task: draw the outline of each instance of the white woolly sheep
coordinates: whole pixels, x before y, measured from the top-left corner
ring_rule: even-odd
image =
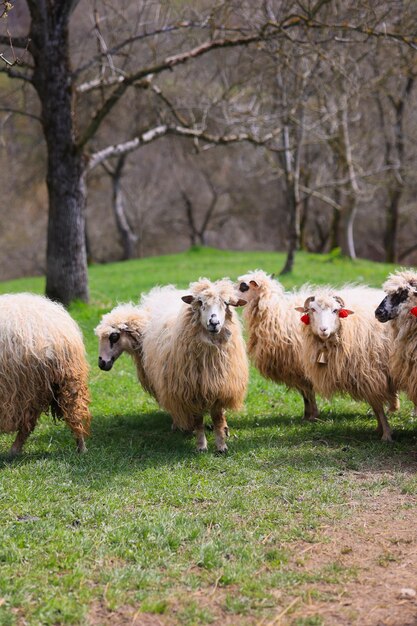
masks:
[[[378,431],[384,441],[391,441],[391,433],[384,410],[384,404],[388,404],[393,411],[397,406],[396,391],[391,377],[388,363],[389,349],[389,338],[381,325],[374,318],[374,302],[380,292],[364,287],[344,289],[337,294],[327,287],[319,289],[306,300],[303,306],[295,309],[304,314],[302,318],[303,336],[302,357],[306,373],[313,383],[315,391],[326,397],[330,397],[337,393],[347,393],[355,399],[367,401],[372,408],[378,421]],[[345,308],[345,297],[349,308]]]
[[[237,288],[240,296],[248,301],[243,311],[243,316],[248,332],[248,353],[254,365],[264,377],[298,390],[302,395],[304,402],[304,419],[314,421],[319,416],[312,384],[305,374],[301,356],[301,325],[294,315],[294,307],[302,305],[312,288],[302,288],[299,292],[285,293],[281,284],[261,270],[256,270],[238,278]]]
[[[417,407],[417,271],[402,269],[390,275],[383,286],[386,296],[376,309],[375,315],[379,322],[391,321],[388,325],[391,337],[390,368],[395,383],[399,389],[405,391],[412,402]]]
[[[207,279],[202,279],[190,285],[189,293],[182,297],[183,303],[179,312],[161,306],[158,316],[154,311],[152,322],[148,324],[143,337],[143,358],[144,368],[160,405],[171,414],[175,426],[181,430],[196,431],[198,451],[205,451],[207,447],[203,420],[205,412],[210,412],[213,423],[217,450],[224,453],[227,449],[225,438],[227,431],[225,409],[239,409],[243,403],[248,381],[248,365],[240,322],[231,307],[240,306],[247,303],[236,296],[232,283],[226,279],[212,282]]]
[[[41,296],[25,293],[0,295],[0,432],[7,433],[18,432],[11,449],[11,454],[19,453],[29,435],[33,430],[42,412],[50,411],[54,417],[63,419],[74,433],[79,451],[85,452],[84,435],[88,434],[90,421],[88,383],[88,367],[81,332],[76,323],[62,306]]]

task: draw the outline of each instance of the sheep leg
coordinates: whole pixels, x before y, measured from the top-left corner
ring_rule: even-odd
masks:
[[[302,395],[304,402],[304,414],[303,419],[307,421],[317,421],[319,413],[318,408],[316,402],[314,390],[310,389],[308,391],[302,390],[300,391]]]
[[[391,430],[386,416],[384,410],[382,406],[375,407],[373,406],[374,413],[378,422],[378,434],[382,435],[381,440],[388,442],[392,442]]]
[[[225,410],[221,407],[213,407],[211,411],[211,416],[213,423],[215,436],[216,448],[219,453],[223,453],[227,451],[227,446],[224,438],[228,435],[228,428],[227,423],[225,417]]]
[[[197,448],[198,452],[203,452],[207,451],[207,442],[205,434],[204,423],[203,416],[196,416],[195,419],[195,430],[196,434]]]
[[[10,456],[15,456],[21,453],[24,444],[31,433],[34,429],[37,421],[37,416],[31,420],[26,421],[24,425],[19,428],[16,438],[9,452]]]
[[[401,405],[400,404],[400,400],[397,392],[395,394],[391,400],[388,408],[389,412],[395,412],[399,410]]]
[[[224,432],[226,437],[230,437],[230,433],[228,425],[225,419]],[[213,424],[207,424],[206,427],[207,430],[212,431],[214,430]]]
[[[84,438],[82,435],[78,435],[80,436],[76,436],[77,450],[80,454],[87,452],[87,449]]]

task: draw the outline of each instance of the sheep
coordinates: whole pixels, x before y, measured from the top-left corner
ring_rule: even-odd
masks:
[[[159,404],[171,414],[175,426],[184,431],[196,430],[197,450],[202,452],[208,450],[204,429],[204,414],[209,411],[213,423],[217,450],[221,453],[228,451],[225,439],[227,428],[224,409],[238,409],[242,406],[248,383],[248,365],[240,322],[231,307],[242,306],[247,303],[236,296],[232,282],[226,279],[212,282],[205,278],[190,284],[189,292],[182,296],[182,306],[178,312],[161,306],[158,316],[154,311],[152,322],[148,324],[143,337],[143,364]]]
[[[81,331],[76,323],[62,306],[44,297],[27,293],[0,295],[0,432],[7,433],[18,432],[10,451],[11,456],[20,453],[26,440],[35,427],[41,413],[50,410],[54,417],[63,419],[74,434],[79,452],[86,452],[84,436],[88,434],[91,417],[89,411],[88,368]]]
[[[329,288],[322,288],[306,299],[303,307],[296,307],[296,310],[303,313],[302,319],[303,334],[302,357],[305,371],[312,382],[315,391],[326,397],[330,397],[337,393],[347,393],[355,399],[367,401],[372,408],[378,421],[378,431],[384,441],[391,441],[391,432],[384,410],[384,402],[394,411],[397,406],[397,394],[388,366],[389,344],[389,336],[375,319],[373,303],[379,292],[365,287],[343,289],[339,294]],[[355,310],[346,308],[344,298],[348,298],[348,305]]]
[[[390,275],[383,286],[386,295],[375,311],[376,320],[383,323],[390,321],[389,328],[391,340],[390,361],[390,368],[395,383],[399,389],[405,391],[415,407],[414,412],[417,412],[417,321],[417,271],[401,269]]]
[[[294,307],[303,303],[310,291],[309,286],[302,288],[298,293],[285,293],[280,283],[261,270],[255,270],[238,278],[237,288],[240,296],[248,301],[243,311],[243,316],[248,332],[248,353],[253,363],[263,376],[278,383],[284,383],[287,387],[297,389],[302,395],[304,402],[304,420],[315,421],[319,415],[312,385],[305,374],[301,356],[301,330],[299,321],[295,319]]]
[[[131,303],[119,305],[103,316],[99,324],[94,330],[99,339],[99,349],[98,366],[105,371],[111,370],[115,362],[124,351],[130,354],[135,364],[138,379],[145,391],[154,396],[152,387],[143,367],[142,348],[142,336],[149,318],[149,313]]]
[[[161,311],[170,312],[175,315],[182,306],[181,296],[186,295],[186,291],[177,289],[173,284],[162,287],[154,287],[148,294],[143,294],[138,304],[128,303],[120,304],[103,316],[94,333],[99,339],[99,348],[98,367],[104,371],[110,371],[121,354],[125,352],[131,356],[135,365],[138,379],[144,390],[155,398],[155,392],[143,366],[143,335],[147,325],[152,319],[154,315],[159,316]]]

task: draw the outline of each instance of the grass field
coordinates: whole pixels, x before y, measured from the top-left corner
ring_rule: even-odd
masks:
[[[373,608],[341,603],[351,589],[364,587],[362,553],[355,525],[390,528],[388,514],[404,526],[404,555],[415,538],[407,536],[408,516],[415,519],[417,485],[415,452],[417,427],[410,403],[403,397],[401,411],[390,419],[396,442],[391,446],[378,441],[376,423],[365,405],[340,397],[331,402],[320,400],[321,420],[315,425],[301,422],[302,403],[299,395],[262,379],[253,368],[245,410],[228,418],[231,433],[228,456],[215,455],[213,435],[208,433],[209,453],[197,455],[193,438],[170,432],[170,418],[138,386],[133,365],[125,355],[108,374],[97,369],[97,343],[93,330],[102,314],[118,302],[135,299],[153,285],[171,282],[183,286],[202,275],[215,279],[226,275],[232,278],[256,267],[275,273],[283,266],[283,255],[271,253],[243,253],[196,249],[187,253],[90,268],[91,305],[75,304],[70,311],[82,327],[90,360],[93,423],[86,456],[77,455],[70,431],[44,415],[19,459],[10,463],[6,456],[13,437],[0,435],[0,625],[112,624],[242,624],[312,626],[323,624],[370,624],[360,612]],[[323,283],[364,282],[379,287],[392,267],[363,261],[351,262],[335,257],[298,254],[295,272],[283,281],[288,288],[306,281]],[[402,564],[393,530],[385,543],[375,544],[375,554],[368,555],[374,577],[394,576],[394,592],[405,585],[393,575]],[[0,291],[43,291],[43,280],[34,277],[0,284]],[[413,611],[412,601],[402,600],[396,611],[397,618],[404,609]],[[363,525],[361,520],[373,512],[374,516]]]

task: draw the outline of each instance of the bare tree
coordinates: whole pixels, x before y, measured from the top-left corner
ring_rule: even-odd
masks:
[[[123,153],[117,159],[114,167],[105,162],[101,164],[111,179],[112,187],[112,202],[113,210],[122,245],[123,253],[122,260],[133,259],[136,255],[136,249],[138,238],[129,221],[126,210],[124,193],[122,183],[124,166],[126,162],[127,154]]]

